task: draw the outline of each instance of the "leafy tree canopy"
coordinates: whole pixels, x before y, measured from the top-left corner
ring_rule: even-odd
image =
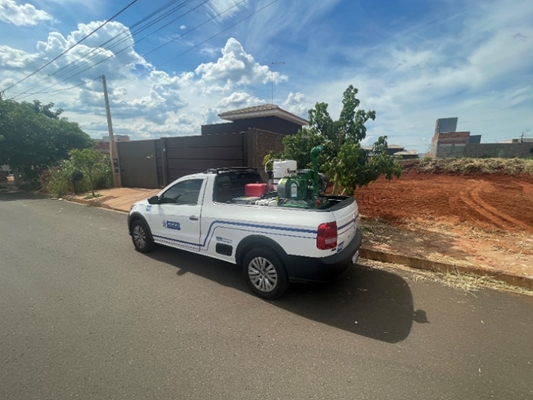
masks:
[[[49,104],[44,105],[38,100],[34,100],[33,103],[25,103],[29,105],[30,105],[37,114],[41,113],[51,118],[58,119],[59,117],[63,112],[61,108],[54,111],[51,109],[56,105],[52,102],[48,103]]]
[[[284,140],[284,151],[280,154],[270,153],[265,158],[264,162],[269,163],[275,158],[293,159],[297,161],[299,168],[305,168],[311,165],[310,150],[319,144],[324,147],[319,159],[322,171],[327,173],[334,181],[333,192],[337,193],[337,186],[341,185],[347,195],[352,195],[357,187],[365,186],[374,181],[382,174],[389,180],[394,176],[399,177],[403,168],[387,152],[387,137],[380,137],[374,144],[370,153],[361,147],[361,143],[366,137],[366,121],[376,119],[376,112],[372,110],[367,111],[358,109],[360,102],[357,98],[358,89],[350,85],[343,94],[343,106],[338,120],[333,120],[328,111],[328,103],[316,103],[314,109],[309,110],[309,127],[301,129],[297,134],[286,136]]]
[[[82,131],[78,124],[59,117],[62,112],[62,109],[53,110],[54,103],[43,105],[38,100],[32,103],[24,102],[20,103],[12,100],[0,100],[0,164],[9,164],[11,168],[19,168],[23,173],[33,169],[40,170],[61,160],[67,158],[69,150],[76,148],[87,148],[93,145],[91,138],[86,133]]]

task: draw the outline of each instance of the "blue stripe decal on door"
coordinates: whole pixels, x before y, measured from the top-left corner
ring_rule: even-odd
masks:
[[[210,236],[212,228],[216,224],[246,227],[262,229],[268,229],[286,232],[306,233],[313,234],[317,234],[316,230],[309,229],[295,228],[267,225],[254,224],[228,221],[218,220],[214,220],[211,224],[206,235],[202,244],[194,243],[176,239],[166,237],[157,235],[152,235],[156,238],[184,244],[186,245],[193,246],[206,247],[207,240]],[[291,236],[290,234],[285,236]]]

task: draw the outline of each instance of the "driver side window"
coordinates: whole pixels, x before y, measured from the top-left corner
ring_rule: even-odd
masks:
[[[176,184],[163,193],[161,197],[161,203],[166,204],[183,204],[194,205],[198,204],[199,196],[203,181],[202,179],[193,179],[191,180],[183,181]]]

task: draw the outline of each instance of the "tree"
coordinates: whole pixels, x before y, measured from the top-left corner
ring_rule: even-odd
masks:
[[[44,105],[38,100],[34,100],[33,103],[27,103],[37,114],[41,113],[51,118],[58,119],[59,117],[63,112],[61,108],[55,111],[52,110],[55,104],[53,102],[47,103],[49,104]]]
[[[53,102],[43,106],[38,100],[31,103],[8,100],[0,102],[0,164],[8,164],[12,168],[17,168],[25,175],[32,171],[37,172],[67,157],[70,150],[74,148],[87,148],[93,145],[91,138],[86,133],[82,131],[78,124],[59,117],[62,110],[53,111]]]
[[[387,154],[387,137],[380,137],[373,146],[372,151],[368,152],[361,147],[361,143],[366,137],[367,130],[365,125],[368,120],[375,120],[376,112],[372,110],[357,110],[361,102],[356,97],[358,90],[351,85],[343,92],[343,107],[338,120],[333,120],[328,111],[328,103],[316,103],[315,108],[309,111],[309,128],[302,128],[297,134],[284,137],[284,151],[280,154],[270,153],[265,158],[265,163],[270,162],[275,158],[293,159],[297,161],[299,168],[306,168],[311,164],[310,151],[314,146],[321,144],[323,149],[319,159],[323,172],[327,172],[334,182],[333,193],[336,194],[339,185],[343,186],[345,194],[352,195],[357,187],[362,187],[375,180],[383,173],[389,181],[393,176],[400,177],[402,168],[393,157]]]
[[[106,156],[102,154],[102,153],[95,149],[74,149],[69,152],[70,158],[74,167],[80,170],[85,173],[89,180],[91,192],[93,197],[96,197],[94,190],[95,185],[94,180],[96,170],[104,163],[107,163]]]

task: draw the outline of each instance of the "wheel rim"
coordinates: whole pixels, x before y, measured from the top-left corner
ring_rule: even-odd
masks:
[[[249,262],[248,269],[248,275],[251,282],[254,287],[260,291],[267,293],[273,291],[276,287],[278,283],[278,275],[276,270],[274,266],[268,259],[261,257],[256,257]]]
[[[144,230],[140,225],[136,225],[134,228],[133,233],[133,239],[136,246],[141,249],[145,247],[146,243],[146,234]]]

